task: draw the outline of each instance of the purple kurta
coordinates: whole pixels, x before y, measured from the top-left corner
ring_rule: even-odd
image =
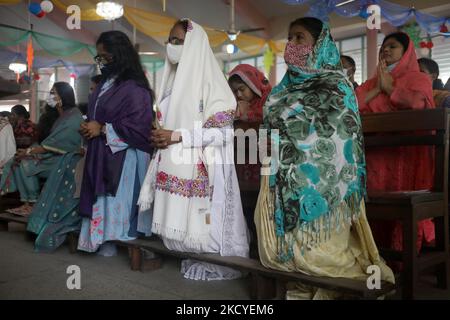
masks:
[[[103,83],[98,85],[89,101],[88,110],[88,121],[95,120],[102,124],[111,123],[115,131],[131,148],[135,148],[148,153],[152,151],[149,140],[152,121],[152,101],[150,93],[145,89],[139,86],[131,79],[115,85],[98,98]],[[92,208],[98,196],[115,196],[120,180],[126,150],[120,151],[113,154],[107,145],[105,136],[101,135],[88,141],[86,157],[80,199],[79,212],[80,216],[91,218],[92,214]],[[94,115],[95,103],[99,99],[96,110]]]

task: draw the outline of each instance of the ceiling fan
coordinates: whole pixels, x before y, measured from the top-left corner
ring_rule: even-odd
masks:
[[[239,34],[260,31],[265,30],[265,28],[252,28],[240,30],[236,30],[235,23],[235,0],[229,0],[230,10],[230,16],[229,29],[227,30],[216,30],[223,32],[227,34],[230,41],[235,41],[239,35]]]

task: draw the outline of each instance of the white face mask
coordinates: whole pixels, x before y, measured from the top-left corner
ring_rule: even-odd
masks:
[[[349,78],[350,78],[349,72],[350,70],[351,69],[343,68],[343,72],[346,77]]]
[[[389,72],[393,72],[391,71],[397,66],[398,62],[392,64],[388,66],[387,65],[387,69]]]
[[[182,55],[183,47],[185,46],[181,45],[174,45],[170,43],[168,43],[166,47],[166,51],[168,60],[173,64],[175,64],[179,63],[180,60]]]
[[[54,94],[50,94],[47,99],[47,103],[50,107],[55,108],[58,102],[57,102]]]

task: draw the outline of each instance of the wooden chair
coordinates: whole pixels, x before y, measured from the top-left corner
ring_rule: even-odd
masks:
[[[433,189],[429,191],[399,192],[369,192],[366,204],[367,216],[369,220],[401,220],[403,225],[403,252],[380,249],[382,256],[386,258],[403,262],[402,280],[403,294],[403,299],[412,299],[416,297],[419,275],[421,271],[432,268],[436,272],[438,286],[445,289],[450,287],[448,200],[449,135],[449,111],[445,109],[430,109],[426,110],[413,110],[384,113],[378,113],[362,115],[362,125],[364,134],[365,148],[404,146],[435,146],[435,176]],[[419,256],[416,249],[417,229],[417,221],[433,217],[435,223],[436,237],[436,244],[433,251],[423,251]],[[420,136],[414,133],[418,131],[428,132]]]

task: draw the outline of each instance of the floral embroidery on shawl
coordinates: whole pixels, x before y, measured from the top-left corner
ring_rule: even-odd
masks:
[[[227,126],[233,124],[235,112],[234,110],[227,110],[229,111],[222,112],[218,112],[216,113],[210,117],[208,119],[203,126],[203,128],[219,128]]]
[[[156,182],[156,189],[165,192],[167,192],[181,196],[190,198],[195,197],[209,197],[212,193],[212,187],[209,186],[209,181],[207,172],[205,167],[203,163],[197,164],[198,176],[194,179],[186,179],[180,178],[176,176],[165,173],[167,172],[160,171],[157,173]]]

